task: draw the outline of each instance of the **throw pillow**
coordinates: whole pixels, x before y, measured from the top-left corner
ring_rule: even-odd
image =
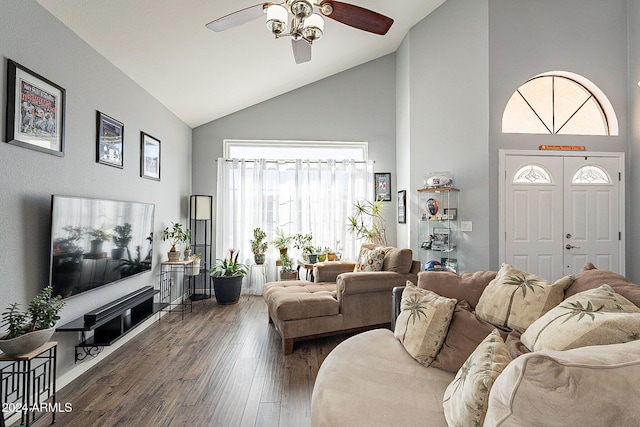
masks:
[[[609,285],[603,285],[598,288],[582,292],[570,297],[551,310],[531,325],[521,336],[521,340],[531,351],[548,350],[567,350],[585,346],[621,343],[640,339],[640,309],[621,295],[617,294]]]
[[[510,362],[511,358],[504,342],[496,328],[480,344],[463,365],[445,391],[443,401],[444,415],[449,426],[482,426],[487,411],[490,391],[495,380]]]
[[[476,307],[476,315],[481,318],[499,327],[525,330],[537,319],[563,300],[565,290],[573,281],[573,276],[567,276],[557,281],[553,284],[533,274],[521,271],[510,265],[505,263],[495,277],[484,290]]]
[[[382,271],[384,262],[385,252],[384,248],[380,248],[372,249],[362,248],[357,262],[353,272],[359,272]]]
[[[446,337],[441,349],[430,366],[456,373],[481,342],[493,331],[495,327],[489,323],[476,317],[467,301],[465,300],[457,302],[449,328]],[[504,339],[508,335],[502,331],[500,336]]]
[[[403,345],[408,353],[419,362],[425,366],[429,366],[438,353],[445,339],[457,300],[442,297],[432,292],[418,288],[408,281],[401,298],[401,311],[396,321],[394,335]]]
[[[632,283],[625,277],[611,271],[598,269],[590,262],[586,262],[579,273],[575,275],[575,279],[573,283],[565,292],[565,299],[580,292],[596,288],[604,284],[607,284],[612,287],[614,291],[626,298],[640,308],[640,286]]]
[[[479,271],[472,273],[466,273],[458,274],[451,272],[445,272],[425,271],[418,274],[418,286],[421,288],[431,290],[439,295],[460,300],[466,300],[473,310],[475,308],[481,295],[486,287],[496,276],[496,271]]]

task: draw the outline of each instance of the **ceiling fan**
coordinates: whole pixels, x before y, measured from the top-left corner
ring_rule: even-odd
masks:
[[[295,60],[298,64],[310,61],[311,57],[311,46],[314,41],[322,37],[324,29],[324,16],[358,29],[380,35],[385,35],[393,24],[393,19],[373,11],[352,4],[330,0],[323,0],[316,4],[306,0],[285,0],[280,3],[262,3],[239,10],[208,23],[206,27],[217,32],[226,30],[253,20],[266,13],[267,17],[266,24],[268,29],[278,38],[287,36],[291,38],[293,51]]]

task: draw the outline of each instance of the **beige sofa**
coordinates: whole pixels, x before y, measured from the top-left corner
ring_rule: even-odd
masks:
[[[490,392],[484,426],[640,426],[640,410],[636,404],[640,399],[640,340],[625,343],[585,347],[564,351],[543,351],[531,352],[507,336],[507,345],[514,358],[497,378]],[[318,374],[313,392],[311,413],[313,426],[447,426],[442,405],[445,390],[455,377],[455,373],[431,366],[425,367],[412,358],[390,330],[378,329],[359,334],[339,344],[324,361]],[[452,273],[420,272],[417,285],[457,300],[466,299],[474,308],[482,291],[495,272],[482,272],[457,276]],[[605,283],[640,307],[640,287],[611,272],[588,268],[577,275],[573,283],[565,292],[565,298],[581,291],[595,288]],[[451,325],[445,347],[452,333]],[[441,367],[448,363],[440,360]]]
[[[416,281],[420,263],[412,260],[412,251],[408,249],[385,248],[383,270],[370,272],[354,272],[355,262],[339,261],[332,261],[316,264],[314,268],[314,282],[299,280],[266,283],[263,289],[263,296],[269,309],[269,321],[274,324],[281,337],[284,354],[292,354],[294,342],[323,336],[389,326],[391,317],[392,288],[405,284],[407,280]],[[366,248],[376,248],[372,245],[362,245]]]

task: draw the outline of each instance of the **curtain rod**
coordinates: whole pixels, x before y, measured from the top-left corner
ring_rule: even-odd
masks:
[[[287,160],[269,159],[265,159],[265,163],[295,163],[299,160],[285,159]],[[232,162],[236,160],[246,162],[251,162],[251,163],[260,161],[263,159],[241,159],[219,158],[226,162]],[[362,163],[366,163],[370,160],[335,160],[336,163],[347,162],[351,162],[359,164]],[[300,159],[301,162],[326,163],[330,162],[327,160],[320,160]],[[214,160],[217,162],[219,160],[218,158]],[[375,163],[375,160],[371,160],[371,162]]]

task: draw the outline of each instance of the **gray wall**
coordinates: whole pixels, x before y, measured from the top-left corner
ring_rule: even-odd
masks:
[[[635,250],[638,250],[638,242],[640,242],[640,188],[640,170],[637,166],[640,155],[640,89],[637,84],[640,80],[640,42],[640,1],[629,1],[627,14],[628,18],[628,33],[629,41],[628,50],[629,56],[628,81],[628,97],[629,107],[628,114],[630,155],[628,161],[631,166],[627,168],[628,176],[628,186],[631,190],[631,197],[627,199],[628,212],[627,231],[627,274],[634,283],[640,283],[640,263],[635,262]]]
[[[49,226],[51,195],[56,194],[148,202],[156,205],[154,271],[68,299],[59,325],[138,288],[156,283],[160,260],[167,257],[168,244],[157,238],[163,226],[187,216],[186,198],[190,191],[191,129],[90,47],[33,0],[0,0],[0,55],[4,58],[0,73],[2,106],[6,105],[6,58],[11,59],[56,83],[66,89],[65,156],[61,158],[5,143],[5,115],[3,111],[0,120],[1,141],[0,146],[0,232],[4,249],[0,254],[0,308],[4,311],[5,306],[14,301],[24,305],[48,283],[50,231]],[[125,123],[124,168],[120,169],[97,164],[95,160],[96,109]],[[162,141],[162,182],[140,178],[140,130],[149,133]],[[73,347],[77,339],[76,333],[57,333],[53,338],[61,342],[59,350],[59,374],[73,368]]]
[[[469,1],[449,0],[411,29],[400,50],[403,54],[398,56],[398,67],[409,80],[409,88],[406,82],[400,82],[398,96],[404,100],[398,110],[398,132],[404,140],[410,139],[409,147],[399,145],[399,157],[404,156],[410,166],[410,181],[408,191],[410,195],[410,247],[417,253],[420,243],[418,239],[418,188],[422,187],[425,173],[448,170],[454,174],[454,186],[460,189],[459,219],[473,221],[473,232],[461,233],[458,258],[461,271],[472,271],[489,268],[489,231],[486,224],[490,209],[487,197],[489,189],[488,156],[488,50],[488,9],[486,0]],[[407,91],[410,100],[406,103]]]
[[[216,195],[217,158],[223,156],[223,139],[368,141],[369,145],[369,158],[375,161],[375,172],[392,172],[392,190],[394,195],[396,190],[395,147],[395,55],[391,54],[254,106],[196,128],[193,132],[193,190],[195,194]],[[387,205],[387,237],[390,244],[395,244],[395,199]],[[265,84],[270,84],[266,76]]]
[[[497,151],[502,148],[536,150],[540,144],[585,145],[589,151],[606,151],[627,152],[627,95],[636,92],[638,87],[627,86],[627,0],[612,0],[604,2],[600,0],[535,0],[489,0],[490,80],[490,161],[489,165],[491,185],[489,199],[492,206],[497,208],[498,200]],[[501,134],[502,113],[509,98],[518,87],[532,76],[551,70],[562,70],[580,74],[593,82],[606,94],[617,114],[619,125],[619,136],[531,135]],[[489,222],[491,233],[491,267],[498,267],[498,217],[494,214]],[[627,259],[632,262],[633,254],[628,247]],[[627,201],[632,200],[627,193]],[[627,216],[628,224],[632,218]]]

